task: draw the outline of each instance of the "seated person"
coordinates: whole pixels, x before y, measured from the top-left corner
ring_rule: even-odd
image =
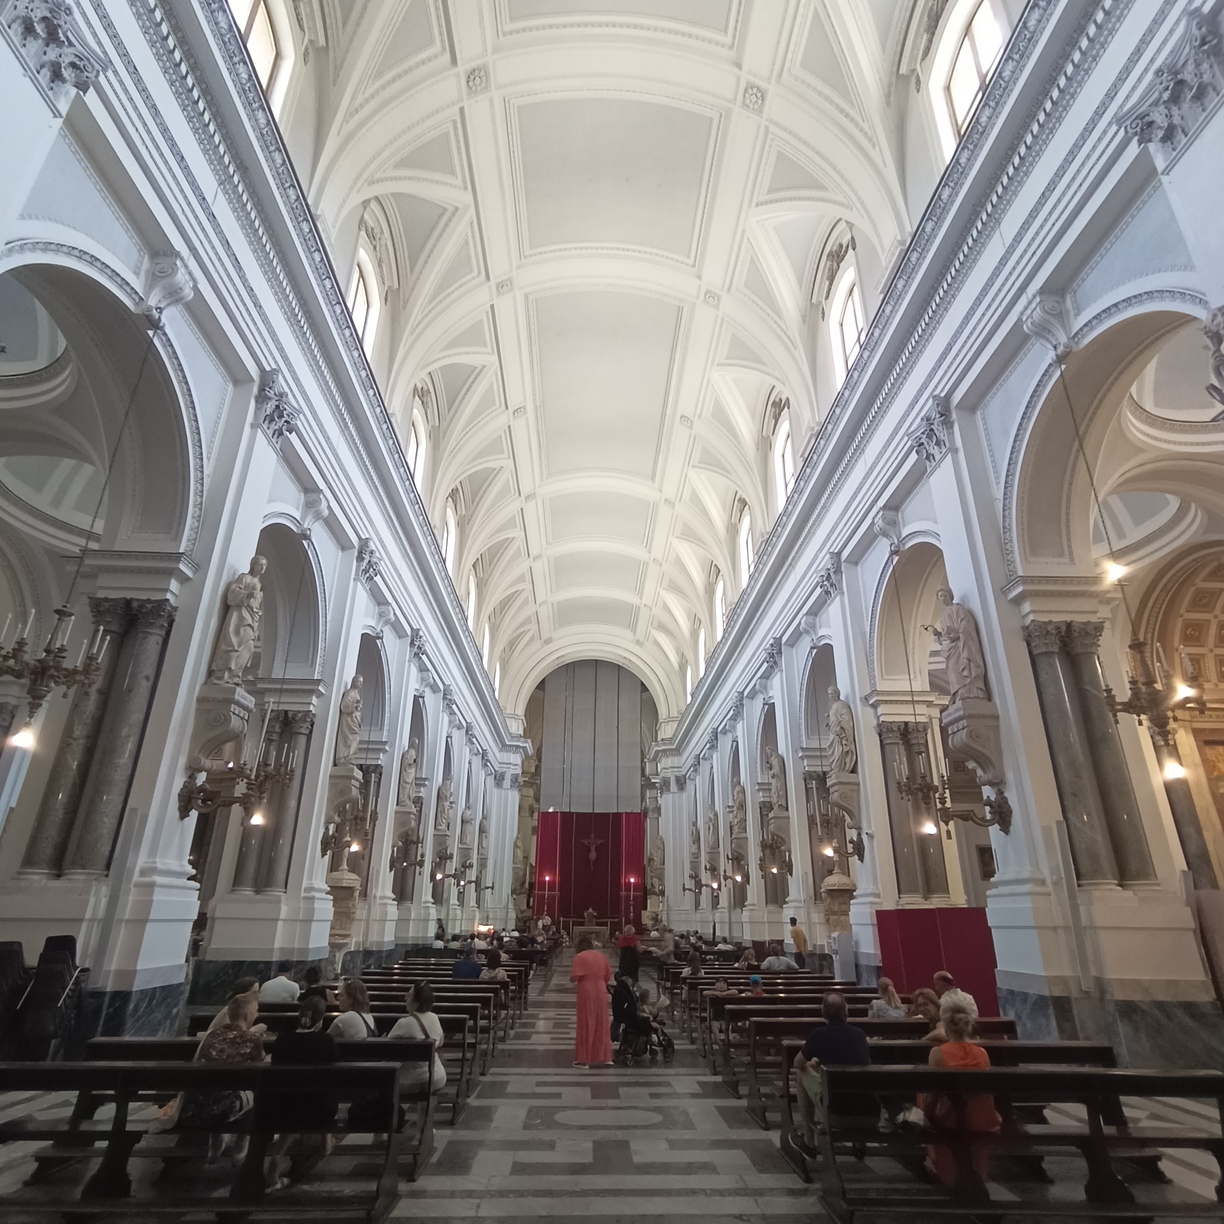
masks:
[[[798,972],[799,967],[795,961],[784,955],[781,945],[775,942],[770,944],[770,954],[761,965],[760,968],[763,973],[784,972]]]
[[[933,989],[941,1004],[945,998],[950,996],[959,1000],[976,1013],[977,1011],[976,1003],[972,996],[957,987],[952,974],[946,970],[940,970],[933,977]]]
[[[718,978],[715,983],[714,987],[713,994],[720,997],[739,996],[739,990],[729,987],[726,978]]]
[[[909,1009],[910,1018],[925,1020],[930,1027],[927,1038],[942,1041],[943,1037],[942,1031],[939,1027],[939,1002],[933,990],[923,987],[913,992]],[[938,1029],[938,1036],[933,1036]]]
[[[505,982],[509,981],[507,971],[501,967],[502,953],[496,948],[491,948],[486,952],[485,967],[480,971],[479,981],[488,981]]]
[[[371,1013],[367,987],[360,978],[345,978],[337,993],[337,1002],[340,1012],[328,1031],[337,1040],[362,1040],[377,1036],[375,1021]]]
[[[482,968],[476,957],[475,949],[468,947],[460,958],[455,961],[452,967],[452,980],[480,980]]]
[[[260,1003],[297,1003],[300,993],[300,987],[292,977],[292,964],[286,960],[278,963],[276,975],[261,986],[259,992]]]
[[[334,992],[329,991],[322,983],[322,970],[317,966],[311,965],[303,972],[302,989],[298,1002],[303,1002],[311,998],[320,998],[326,1003],[334,1003]]]
[[[985,1069],[991,1065],[988,1053],[972,1040],[976,1032],[977,1016],[976,1006],[966,1006],[966,1000],[972,1001],[970,996],[959,992],[951,997],[946,993],[940,1004],[940,1025],[947,1039],[930,1051],[928,1062],[931,1067]],[[1001,1119],[989,1094],[967,1096],[964,1107],[964,1124],[969,1134],[987,1134],[997,1132],[1001,1126]],[[950,1098],[943,1093],[921,1094],[918,1104],[931,1128],[937,1130],[954,1130],[957,1125],[956,1111]],[[956,1181],[957,1167],[953,1147],[943,1143],[930,1143],[928,1147],[928,1165],[944,1185],[950,1186]],[[974,1172],[982,1179],[986,1177],[989,1149],[984,1142],[970,1139],[969,1154]]]
[[[759,974],[752,974],[749,979],[749,989],[748,994],[752,997],[764,997],[766,993],[763,988],[763,980]]]
[[[681,971],[681,978],[699,977],[703,976],[703,965],[700,951],[695,948],[689,953],[687,966]]]
[[[756,970],[759,966],[755,951],[753,947],[750,945],[744,949],[740,958],[736,963],[734,968],[744,970]]]
[[[437,1092],[446,1086],[447,1079],[446,1070],[439,1054],[444,1042],[444,1035],[440,1020],[434,1011],[435,997],[433,986],[428,982],[418,982],[411,987],[406,997],[406,1016],[398,1020],[387,1035],[391,1038],[427,1039],[434,1042],[433,1069],[433,1091]],[[401,1073],[401,1083],[407,1087],[423,1087],[428,1078],[426,1068],[420,1064],[412,1064],[404,1067]]]
[[[227,1005],[227,1022],[206,1034],[195,1056],[196,1062],[232,1064],[259,1063],[265,1060],[262,1025],[257,1032],[253,1026],[258,1010],[258,999],[249,992],[232,998]],[[248,1111],[253,1103],[253,1094],[242,1089],[185,1093],[178,1119],[179,1127],[203,1129],[232,1122]],[[208,1161],[213,1164],[223,1154],[233,1154],[238,1161],[245,1157],[246,1136],[218,1134],[209,1135]]]
[[[334,1122],[339,1105],[334,1094],[307,1089],[278,1092],[262,1092],[258,1100],[255,1117],[258,1129],[279,1132],[269,1148],[266,1178],[270,1189],[281,1189],[302,1178],[334,1148],[334,1138],[331,1134],[301,1133],[294,1126],[327,1127]],[[280,1034],[272,1046],[271,1064],[306,1067],[335,1065],[338,1058],[336,1043],[330,1032],[323,1032],[322,1027],[328,1001],[318,994],[301,1001],[297,1030]]]
[[[821,1097],[823,1086],[819,1070],[821,1066],[837,1066],[870,1065],[870,1054],[866,1036],[861,1029],[848,1025],[848,1011],[845,998],[840,992],[828,992],[822,998],[822,1015],[826,1024],[811,1029],[802,1050],[794,1059],[797,1081],[797,1095],[801,1120],[800,1146],[807,1155],[816,1155],[815,1104]],[[838,1126],[874,1126],[878,1122],[880,1107],[874,1094],[847,1092],[835,1095],[828,1103],[829,1120]]]
[[[909,1017],[909,1012],[897,993],[891,979],[882,976],[877,983],[878,997],[870,1002],[868,1009],[868,1019],[905,1019]]]
[[[637,1002],[634,981],[629,975],[617,972],[611,992],[611,1038],[614,1043],[620,1041],[623,1028],[627,1020],[637,1014]]]
[[[258,1004],[259,992],[259,983],[257,978],[251,977],[244,977],[235,981],[230,990],[225,1003],[210,1023],[207,1032],[211,1032],[230,1022],[228,1008],[229,1002],[240,996],[249,994]],[[255,1030],[263,1033],[266,1029],[265,1025],[256,1025]]]

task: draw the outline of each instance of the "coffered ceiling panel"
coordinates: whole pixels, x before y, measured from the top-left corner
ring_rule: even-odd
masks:
[[[546,475],[551,477],[595,468],[650,479],[654,474],[681,318],[681,308],[664,300],[624,291],[596,290],[547,294],[532,300],[542,416]]]
[[[528,254],[559,248],[627,248],[655,252],[689,262],[695,258],[716,129],[714,118],[703,111],[641,99],[561,97],[522,103],[515,107],[523,204],[523,247]]]

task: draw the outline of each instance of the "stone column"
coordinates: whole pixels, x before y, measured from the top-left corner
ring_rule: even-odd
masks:
[[[1167,742],[1153,731],[1152,739],[1172,817],[1186,863],[1197,891],[1216,891],[1219,885],[1195,799],[1190,789],[1175,742]],[[1171,765],[1175,774],[1180,770],[1180,776],[1169,777],[1168,769]]]
[[[907,752],[905,723],[881,721],[878,726],[882,750],[889,821],[900,904],[913,903],[924,899],[922,856],[917,840],[909,801],[900,794],[898,775]]]
[[[262,884],[263,890],[284,891],[287,886],[287,879],[307,766],[309,742],[315,716],[311,711],[287,711],[282,715],[291,759],[295,761],[295,775],[287,786],[280,788],[273,827],[265,834],[271,841],[266,872]]]
[[[167,637],[173,624],[175,610],[168,600],[130,600],[132,617],[124,636],[113,684],[108,695],[102,729],[82,795],[80,810],[65,856],[64,872],[104,873],[108,869],[113,845],[123,814]]]
[[[1023,631],[1032,661],[1041,710],[1078,883],[1117,883],[1118,869],[1105,818],[1103,804],[1091,764],[1092,756],[1075,693],[1076,683],[1070,660],[1064,649],[1065,622],[1031,621]]]
[[[1087,736],[1109,835],[1122,883],[1155,882],[1156,875],[1125,753],[1121,744],[1116,722],[1106,703],[1099,653],[1099,644],[1104,623],[1100,621],[1074,621],[1067,625],[1066,642],[1077,682],[1080,711]]]
[[[931,823],[938,825],[933,808],[914,798],[909,803],[910,818],[921,866],[925,897],[929,900],[951,904],[946,867],[941,836],[922,831],[922,826]],[[929,740],[928,723],[909,724],[907,731],[907,746],[910,752],[911,777],[918,777],[918,757],[920,752],[925,759],[928,778],[935,780],[937,771]]]
[[[40,804],[32,833],[25,850],[22,871],[56,874],[60,871],[79,806],[81,791],[92,761],[107,702],[117,669],[123,636],[130,613],[129,600],[93,597],[89,600],[94,626],[102,628],[104,648],[100,672],[91,688],[76,690]]]

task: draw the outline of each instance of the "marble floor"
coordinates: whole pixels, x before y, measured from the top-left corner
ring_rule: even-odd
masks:
[[[566,963],[558,966],[548,989],[533,996],[531,1010],[519,1024],[457,1127],[438,1127],[438,1155],[417,1183],[406,1186],[395,1217],[448,1223],[545,1217],[554,1224],[593,1219],[601,1224],[693,1222],[723,1224],[762,1216],[777,1224],[808,1223],[822,1212],[813,1191],[801,1183],[777,1153],[777,1132],[763,1133],[707,1070],[694,1050],[680,1037],[673,1065],[593,1070],[573,1069],[575,1001]]]

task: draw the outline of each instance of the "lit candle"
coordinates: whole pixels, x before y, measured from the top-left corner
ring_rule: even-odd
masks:
[[[12,614],[11,612],[7,615],[3,630],[0,634],[0,646],[3,646],[4,642],[6,641],[9,627],[12,621]]]
[[[1159,665],[1162,670],[1167,672],[1168,668],[1165,654],[1161,642],[1156,642],[1155,649]]]
[[[103,632],[103,627],[100,625],[96,627],[94,635],[89,644],[89,654],[91,658],[96,656],[102,640]]]
[[[35,610],[31,609],[25,626],[20,636],[22,640],[28,641],[34,620],[35,616]]]
[[[78,670],[82,666],[86,651],[87,643],[83,641],[78,659],[75,666]]]
[[[107,651],[110,639],[109,637],[104,636],[101,640],[101,644],[97,656],[97,662],[100,664]]]

